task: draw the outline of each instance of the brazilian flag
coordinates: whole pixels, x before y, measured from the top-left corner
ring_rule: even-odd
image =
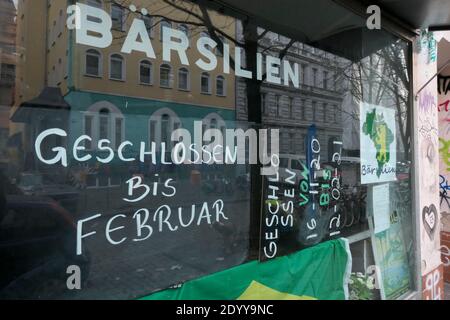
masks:
[[[345,239],[332,240],[293,254],[264,262],[255,261],[184,283],[180,288],[162,291],[143,298],[143,300],[316,300],[345,300],[348,296],[348,281],[351,269],[351,258],[348,243]]]

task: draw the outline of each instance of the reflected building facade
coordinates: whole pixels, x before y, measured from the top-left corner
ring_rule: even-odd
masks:
[[[330,161],[334,151],[332,142],[342,139],[344,133],[342,122],[344,83],[343,71],[345,67],[349,62],[345,59],[297,41],[291,43],[290,39],[276,33],[259,29],[259,34],[263,34],[258,42],[259,52],[286,60],[299,65],[299,87],[295,88],[291,82],[290,86],[284,86],[283,71],[280,68],[281,86],[263,81],[260,86],[262,126],[280,130],[280,153],[286,156],[305,155],[306,151],[305,147],[309,127],[314,123],[321,147],[321,158]],[[236,89],[236,96],[237,120],[246,121],[248,117],[247,85],[244,80],[238,79]],[[238,37],[243,38],[241,23],[237,22]]]

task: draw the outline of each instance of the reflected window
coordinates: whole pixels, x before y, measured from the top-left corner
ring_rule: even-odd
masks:
[[[104,108],[105,109],[100,110],[99,115],[100,113],[99,120],[99,139],[107,139],[109,138],[110,126],[110,113],[108,109]]]
[[[121,55],[117,54],[112,54],[110,60],[110,79],[113,80],[124,80],[125,67],[124,63],[124,59]]]
[[[160,85],[161,87],[170,88],[171,86],[171,66],[167,64],[162,64],[160,68]]]
[[[304,99],[302,99],[301,102],[302,107],[301,112],[301,116],[302,120],[306,120],[306,108],[307,108],[306,104],[306,100]]]
[[[334,119],[334,123],[337,123],[338,121],[338,114],[339,110],[338,106],[334,105],[333,109],[334,109],[333,115]]]
[[[218,125],[217,124],[217,119],[213,118],[212,120],[211,118],[210,125],[210,129],[217,129]]]
[[[86,140],[83,142],[86,149],[90,150],[94,149],[98,145],[98,141],[105,139],[111,142],[111,148],[117,148],[124,139],[125,124],[123,114],[113,105],[104,101],[93,105],[84,113],[83,126],[85,135],[91,137],[92,141]]]
[[[266,93],[261,93],[261,105],[262,113],[263,115],[267,114],[266,105]]]
[[[275,98],[276,111],[276,115],[277,117],[281,116],[281,97],[280,95],[276,95]]]
[[[317,103],[318,102],[314,101],[312,103],[312,112],[313,116],[312,118],[314,119],[311,119],[315,122],[317,119]]]
[[[294,99],[293,97],[289,97],[289,116],[292,120],[294,113],[293,109],[294,107]]]
[[[201,78],[201,93],[204,94],[211,94],[211,81],[209,73],[202,73]]]
[[[216,80],[216,94],[219,96],[224,96],[226,95],[225,88],[225,78],[222,76],[218,76]]]
[[[189,43],[189,30],[188,26],[184,24],[180,24],[178,27],[178,30],[184,33],[186,36],[188,40]]]
[[[153,20],[151,16],[147,15],[142,17],[143,20],[147,31],[150,37],[153,38]]]
[[[144,60],[140,62],[140,83],[143,84],[149,85],[152,84],[152,66],[151,62],[147,60]]]
[[[289,140],[290,148],[291,152],[295,153],[296,149],[295,151],[295,133],[291,133],[293,132],[289,133]],[[296,160],[292,160],[292,163],[296,162],[294,161]]]
[[[102,1],[100,0],[88,0],[86,1],[87,5],[98,8],[101,8],[102,6]]]
[[[120,31],[124,31],[124,23],[125,17],[124,12],[122,7],[116,4],[112,4],[111,9],[112,29]]]
[[[101,76],[101,55],[99,51],[92,49],[90,49],[86,51],[86,55],[85,74],[90,76],[94,76],[98,77]]]
[[[94,116],[92,115],[85,115],[84,122],[84,131],[85,135],[92,137],[93,135],[94,120]],[[85,140],[85,148],[89,150],[93,149],[92,148],[92,141],[88,140]]]
[[[318,87],[318,70],[315,68],[312,69],[313,75],[312,84],[314,87]]]
[[[163,114],[161,118],[161,142],[166,143],[166,145],[169,145],[170,143],[170,134],[171,136],[170,127],[170,116],[166,114]]]
[[[301,64],[301,83],[304,85],[308,84],[307,83],[307,65],[305,64]]]
[[[189,90],[189,73],[188,69],[184,68],[180,68],[178,74],[178,89],[183,90]]]
[[[168,157],[171,151],[170,148],[174,146],[175,142],[171,140],[172,132],[177,129],[182,127],[181,122],[178,116],[174,111],[169,108],[162,108],[155,112],[150,118],[148,124],[149,142],[155,142],[157,152],[161,151],[161,143],[166,143],[167,148],[166,149],[167,155]]]
[[[219,46],[217,46],[216,51],[216,55],[219,57],[223,57],[223,53],[222,52],[219,48]],[[221,43],[224,45],[226,44],[226,41],[224,37],[222,36],[218,36],[218,39],[219,37]]]
[[[323,89],[329,90],[328,89],[328,77],[329,75],[327,71],[324,71],[323,74]]]
[[[111,11],[112,29],[120,31],[124,31],[125,23],[125,15],[123,10],[122,7],[116,4],[112,4],[111,7]]]

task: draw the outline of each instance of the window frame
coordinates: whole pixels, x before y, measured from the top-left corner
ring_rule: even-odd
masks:
[[[177,89],[181,91],[191,91],[190,78],[190,73],[188,68],[184,67],[180,67],[178,70],[177,75],[177,80],[178,86],[177,84]],[[180,85],[180,74],[183,72],[186,76],[186,88],[182,88]]]
[[[168,89],[172,89],[173,87],[173,68],[170,64],[166,63],[162,63],[159,68],[159,86],[162,88]],[[169,73],[168,74],[168,85],[162,84],[162,76],[161,78],[162,73],[161,71],[163,67],[168,66]]]
[[[97,146],[100,139],[100,123],[101,115],[100,111],[104,109],[108,110],[108,131],[107,138],[111,143],[110,148],[116,151],[118,145],[116,139],[116,128],[115,124],[117,119],[121,119],[121,135],[122,143],[125,139],[125,132],[126,128],[125,123],[126,120],[124,114],[116,112],[107,106],[106,106],[97,111],[88,110],[82,113],[82,132],[92,138],[92,141],[89,142],[91,148],[88,148],[84,143],[85,150],[93,152],[98,150]],[[86,134],[86,118],[91,118],[91,132]]]
[[[126,61],[123,55],[122,55],[118,53],[111,53],[109,57],[109,80],[122,82],[126,81]],[[121,79],[115,78],[112,77],[112,62],[114,58],[115,60],[114,56],[120,57],[121,59],[122,64],[121,67]]]
[[[200,75],[200,93],[204,95],[212,95],[211,74],[207,72],[202,72]],[[203,90],[203,80],[207,75],[208,83],[208,90],[207,92]]]
[[[115,3],[111,3],[110,11],[110,15],[112,23],[111,30],[123,32],[125,31],[125,27],[126,17],[124,10],[122,7]],[[115,8],[116,10],[120,10],[121,16],[120,28],[115,28],[114,23],[115,21],[113,17],[114,12]]]
[[[91,48],[90,48],[86,50],[84,54],[84,75],[89,77],[102,78],[103,72],[103,56],[101,52],[95,49]],[[87,59],[88,55],[94,55],[92,52],[95,52],[98,54],[98,74],[95,75],[95,74],[88,73],[88,68]],[[90,51],[91,51],[91,53],[89,52]]]
[[[216,78],[216,88],[215,86],[216,92],[216,96],[221,97],[226,97],[227,95],[227,91],[226,78],[222,75],[218,75]],[[219,94],[218,87],[219,80],[220,81],[222,81],[222,94]]]
[[[143,59],[139,61],[139,68],[138,81],[140,85],[152,86],[153,84],[153,65],[151,61],[147,59]],[[141,70],[143,64],[148,63],[149,67],[150,74],[149,77],[149,82],[147,83],[142,81],[141,75],[142,77]]]

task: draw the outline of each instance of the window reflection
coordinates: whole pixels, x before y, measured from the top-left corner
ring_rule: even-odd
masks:
[[[208,7],[209,20],[202,16],[201,4],[181,1],[141,1],[143,5],[132,12],[127,2],[86,0],[89,6],[103,9],[111,16],[114,28],[112,45],[104,49],[75,43],[76,32],[65,27],[66,9],[64,2],[50,1],[48,8],[42,0],[20,2],[10,8],[15,29],[12,43],[0,43],[1,65],[0,162],[1,176],[0,260],[5,261],[0,282],[0,295],[16,294],[23,297],[134,298],[203,276],[234,267],[262,255],[260,242],[267,205],[268,182],[253,165],[179,164],[169,163],[175,143],[172,139],[174,132],[189,133],[192,143],[199,141],[207,146],[216,142],[203,134],[209,130],[223,134],[225,144],[238,138],[226,135],[228,129],[279,129],[281,182],[276,185],[278,205],[288,203],[285,180],[294,172],[295,207],[280,214],[292,217],[292,225],[278,229],[278,255],[288,254],[340,236],[366,241],[363,247],[371,252],[373,231],[369,188],[361,183],[360,103],[365,102],[395,110],[397,146],[397,181],[389,182],[395,212],[402,217],[402,240],[407,248],[413,248],[413,228],[411,216],[410,169],[411,164],[410,81],[408,66],[410,45],[383,32],[380,48],[369,43],[351,42],[356,56],[339,47],[340,40],[310,43],[297,31],[287,37],[274,21],[257,27],[253,19],[245,20]],[[156,57],[134,50],[127,55],[120,50],[134,17],[143,20]],[[34,144],[38,135],[51,128],[62,128],[68,135],[49,138],[41,145],[44,159],[55,157],[55,146],[66,150],[68,165],[44,165],[36,156]],[[170,50],[171,61],[163,60],[163,31],[176,28],[189,38],[189,47],[185,52],[190,64],[182,64],[178,50]],[[66,277],[64,268],[69,264],[79,264],[87,275],[84,291],[70,292],[54,283]],[[216,48],[206,47],[216,60],[216,67],[209,71],[198,67],[197,59],[204,58],[196,48],[200,37],[220,40]],[[102,213],[102,219],[86,223],[85,231],[96,235],[82,240],[87,255],[76,256],[76,223],[95,213]],[[127,183],[132,178],[150,187],[149,196],[136,204],[123,201],[129,191]],[[201,205],[205,201],[209,206],[219,199],[223,201],[227,220],[218,222],[208,217]],[[125,215],[112,235],[128,241],[114,246],[104,237],[108,219],[117,214]],[[355,270],[375,259],[352,243]],[[298,65],[298,87],[290,80],[286,86],[285,61]],[[281,61],[272,73],[279,83],[267,80],[267,55]],[[153,226],[154,234],[146,241],[134,241],[137,229],[143,236],[146,223]],[[168,181],[177,189],[176,195],[171,197],[160,195]],[[136,210],[149,209],[148,220],[137,222]],[[307,227],[313,214],[318,214],[315,235]],[[310,184],[319,186],[318,197],[309,201]],[[195,204],[191,228],[183,228],[179,216],[188,221]],[[53,26],[48,35],[37,32],[37,27]],[[110,161],[98,161],[108,156],[109,147],[116,157]],[[75,141],[84,135],[90,138],[81,141],[73,154]],[[414,256],[408,253],[406,265],[415,265]],[[206,223],[197,223],[199,211],[204,213]],[[248,142],[241,150],[247,157],[250,152]],[[155,213],[162,206],[171,213]],[[43,261],[53,266],[46,273]],[[307,19],[300,9],[299,22]],[[253,77],[245,77],[245,71],[252,71]],[[33,247],[16,245],[29,242]],[[236,52],[241,52],[240,60],[236,60]],[[31,285],[26,281],[35,274]],[[98,145],[104,139],[108,146]]]

